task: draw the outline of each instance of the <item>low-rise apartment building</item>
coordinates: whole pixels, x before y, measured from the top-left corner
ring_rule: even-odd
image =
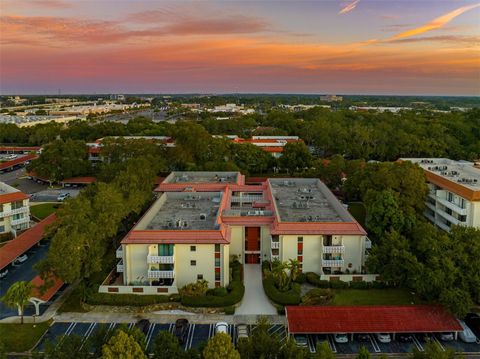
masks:
[[[116,254],[120,261],[116,267],[120,275],[115,278],[107,278],[108,282],[100,287],[100,291],[123,293],[175,293],[183,286],[201,279],[207,280],[210,287],[227,286],[230,280],[229,262],[234,258],[247,265],[255,265],[265,261],[297,259],[305,273],[310,271],[326,275],[344,273],[360,274],[364,271],[365,254],[368,244],[365,231],[319,179],[270,179],[260,184],[251,185],[245,184],[245,177],[238,172],[172,172],[156,189],[159,197],[123,240]]]
[[[458,161],[442,158],[407,158],[401,160],[407,160],[417,164],[423,168],[428,182],[429,192],[426,203],[425,216],[433,223],[440,228],[449,232],[452,225],[462,225],[472,227],[480,228],[480,168],[476,167],[473,162]]]
[[[0,234],[19,231],[29,228],[30,222],[29,199],[28,195],[10,186],[3,182],[0,182]]]

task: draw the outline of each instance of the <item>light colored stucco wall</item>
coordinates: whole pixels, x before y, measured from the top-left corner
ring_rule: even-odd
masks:
[[[355,270],[360,273],[362,266],[362,261],[364,260],[365,246],[365,236],[342,236],[342,241],[345,248],[345,252],[343,256],[345,266],[342,270],[348,269],[351,273],[354,269]],[[351,268],[349,265],[351,262]]]
[[[265,260],[269,260],[270,258],[270,253],[271,239],[270,230],[268,226],[263,226],[262,225],[260,234],[261,238],[261,242],[260,247],[261,253],[260,258],[262,261]]]
[[[230,246],[228,245],[223,245],[221,246],[222,252],[222,260],[223,258],[222,265],[222,283],[221,285],[227,287],[230,281],[229,256],[230,248]]]
[[[297,240],[298,236],[296,235],[281,235],[279,241],[280,239],[280,260],[283,261],[287,261],[290,259],[296,259],[297,257]]]
[[[304,236],[303,245],[303,272],[310,272],[321,273],[322,265],[321,267],[322,255],[322,248],[323,236],[319,235],[313,236]]]
[[[471,208],[470,212],[471,216],[471,226],[475,227],[480,228],[480,201],[476,201],[474,202],[470,202]]]
[[[230,255],[235,255],[239,256],[241,264],[242,263],[244,263],[244,243],[245,239],[244,228],[243,226],[231,226],[231,238],[229,252]]]
[[[148,253],[148,244],[129,244],[124,246],[124,284],[128,285],[135,281],[148,281],[147,271],[148,271],[147,257]]]
[[[176,244],[174,249],[175,257],[175,281],[178,289],[187,284],[197,282],[197,274],[203,274],[203,279],[207,280],[209,287],[214,288],[215,286],[215,277],[214,270],[215,266],[214,251],[214,244],[206,244],[196,245],[196,251],[192,252],[190,249],[191,244]],[[196,266],[191,266],[190,260],[196,260]]]

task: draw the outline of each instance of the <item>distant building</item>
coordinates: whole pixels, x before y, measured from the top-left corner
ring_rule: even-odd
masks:
[[[350,105],[349,110],[356,111],[370,111],[379,112],[381,113],[386,112],[397,113],[401,111],[409,111],[413,109],[410,107],[395,107],[375,106],[351,106]]]
[[[351,273],[348,280],[362,280],[366,250],[370,247],[365,231],[320,180],[292,178],[270,179],[258,185],[246,185],[244,176],[236,172],[172,172],[156,189],[160,196],[123,240],[116,253],[120,260],[117,266],[117,275],[109,277],[100,287],[100,292],[115,293],[156,294],[175,293],[185,285],[202,279],[207,281],[210,288],[228,286],[230,279],[230,263],[234,257],[246,265],[257,265],[263,261],[296,259],[299,263],[301,272],[316,272],[325,280],[340,280],[339,274]]]
[[[30,224],[29,196],[22,192],[10,186],[3,182],[0,182],[0,234],[4,233],[21,231],[29,228]]]
[[[244,105],[237,106],[237,105],[233,103],[231,103],[224,105],[216,106],[212,109],[209,109],[208,112],[216,113],[220,112],[227,113],[235,113],[250,114],[255,113],[255,109],[248,109],[244,107]]]
[[[213,137],[224,137],[228,138],[233,142],[239,144],[244,144],[248,143],[259,147],[264,151],[269,153],[276,158],[282,157],[281,156],[284,148],[287,143],[298,142],[303,142],[298,136],[253,136],[249,139],[245,139],[241,138],[236,135],[216,135]]]
[[[426,203],[425,216],[433,223],[440,228],[449,232],[452,225],[462,225],[472,227],[480,228],[480,168],[474,166],[473,162],[458,161],[442,158],[404,158],[403,161],[410,161],[417,164],[423,168],[428,182],[429,192]]]
[[[329,105],[312,105],[299,104],[295,105],[279,105],[279,107],[286,110],[291,112],[295,112],[302,111],[310,109],[317,107],[325,108],[329,109],[332,107]]]
[[[201,107],[202,106],[198,103],[182,103],[180,106],[183,108],[199,110]]]
[[[125,95],[121,94],[113,94],[108,97],[112,100],[120,101],[124,101],[125,99]]]
[[[343,97],[342,96],[332,95],[323,95],[321,96],[320,97],[320,101],[327,102],[339,102],[343,101]]]

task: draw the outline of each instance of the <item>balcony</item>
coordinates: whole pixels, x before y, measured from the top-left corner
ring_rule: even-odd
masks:
[[[152,264],[173,264],[174,262],[174,257],[173,255],[169,256],[147,255],[147,263]]]
[[[437,209],[437,214],[441,215],[442,217],[446,219],[453,224],[456,225],[463,224],[459,220],[446,212],[440,209]]]
[[[457,205],[454,203],[450,202],[445,199],[441,198],[437,198],[437,201],[440,203],[444,206],[461,215],[467,215],[467,210],[466,208],[462,208]]]
[[[122,259],[123,257],[123,250],[122,246],[119,246],[116,251],[116,258],[118,259]]]
[[[232,196],[231,198],[231,202],[234,203],[252,203],[254,202],[263,200],[263,195],[246,195],[244,196]]]
[[[343,267],[344,265],[344,260],[342,259],[338,259],[330,260],[322,259],[322,267]]]
[[[435,212],[436,210],[436,206],[433,204],[427,201],[426,204],[427,207],[431,209],[431,210]]]
[[[323,246],[323,253],[327,253],[325,254],[332,253],[344,253],[345,251],[345,246],[341,245],[333,245],[329,246]]]
[[[22,207],[8,211],[4,211],[0,212],[0,218],[11,216],[16,214],[25,213],[29,213],[29,207],[27,206],[23,206],[25,207]]]
[[[153,279],[166,278],[173,279],[174,277],[174,270],[148,270],[148,278]]]
[[[372,247],[372,243],[370,239],[368,238],[366,238],[365,241],[365,248],[367,249],[371,249]]]
[[[256,216],[272,216],[273,212],[269,210],[258,210],[247,208],[245,209],[229,209],[223,210],[222,216],[231,217]]]
[[[272,261],[279,260],[279,255],[273,255],[272,253],[271,258]]]
[[[123,273],[124,271],[124,267],[123,260],[121,260],[117,265],[117,272],[119,273]]]
[[[14,220],[12,218],[11,223],[12,227],[13,226],[25,223],[28,223],[30,220],[28,216],[25,216],[25,217]]]

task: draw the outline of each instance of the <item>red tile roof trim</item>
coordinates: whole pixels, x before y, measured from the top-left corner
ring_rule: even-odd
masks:
[[[75,177],[67,179],[62,180],[61,183],[84,184],[88,184],[96,182],[98,180],[94,177],[90,177],[86,176],[87,177]]]
[[[271,234],[275,235],[296,234],[300,233],[309,234],[322,234],[367,235],[366,231],[356,222],[281,222],[275,221],[271,229]]]
[[[16,191],[18,192],[14,192],[0,195],[0,204],[3,204],[18,201],[26,199],[30,198],[29,197],[28,195],[20,191]]]
[[[56,218],[56,214],[52,214],[33,227],[27,230],[14,239],[9,242],[0,248],[0,269],[2,269],[12,262],[14,259],[39,242],[43,237],[45,231],[45,227],[50,224],[54,222]]]
[[[224,229],[222,230],[133,230],[122,240],[122,244],[141,243],[145,244],[156,243],[179,243],[177,244],[186,243],[222,243],[226,244],[230,242],[226,238],[226,233]]]
[[[0,170],[3,170],[14,166],[37,158],[38,156],[35,154],[28,154],[19,158],[14,159],[10,161],[5,162],[0,164]]]
[[[448,332],[461,331],[462,327],[454,316],[445,311],[441,306],[419,305],[407,305],[403,306],[311,306],[285,307],[289,333],[375,333]]]

